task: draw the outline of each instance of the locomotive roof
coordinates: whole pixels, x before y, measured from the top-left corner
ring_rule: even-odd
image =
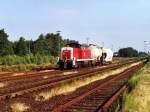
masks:
[[[68,43],[67,45],[79,45],[81,44],[74,42],[70,42],[72,43]]]
[[[67,43],[67,47],[69,44],[70,47],[74,47],[79,48],[81,47],[81,44],[75,43],[69,43],[68,45]]]
[[[66,45],[68,46],[78,48],[84,47],[88,47],[90,45],[84,44],[74,43],[70,43]]]

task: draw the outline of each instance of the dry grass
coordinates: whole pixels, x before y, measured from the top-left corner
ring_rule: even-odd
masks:
[[[69,93],[74,91],[79,88],[83,86],[85,86],[89,84],[98,80],[103,79],[109,76],[114,75],[115,75],[122,72],[127,69],[131,67],[139,64],[140,63],[142,62],[137,62],[139,63],[135,63],[124,67],[122,67],[118,69],[109,71],[104,73],[98,74],[96,74],[92,76],[76,80],[75,80],[71,82],[65,82],[56,87],[54,87],[51,89],[46,91],[42,91],[42,92],[36,95],[35,96],[35,100],[38,101],[44,101],[49,99],[57,95],[64,94],[69,94]]]
[[[140,75],[140,79],[138,84],[131,94],[127,94],[125,100],[125,105],[123,109],[123,112],[150,112],[150,63],[148,63],[141,72],[138,76],[134,76],[136,77],[139,77]]]
[[[43,79],[46,79],[50,77],[46,75],[47,76],[43,76]]]
[[[98,66],[96,67],[92,68],[94,69],[99,69],[100,67]],[[103,68],[108,67],[106,66],[101,66],[102,69]]]
[[[0,88],[3,88],[7,86],[7,83],[3,82],[0,82]]]
[[[78,71],[71,71],[67,72],[64,72],[63,75],[68,75],[78,73]]]
[[[20,76],[26,74],[24,73],[13,73],[12,76]]]
[[[54,71],[55,70],[43,70],[38,72],[43,73]]]
[[[24,103],[14,103],[10,105],[10,106],[12,110],[12,112],[26,112],[29,108],[29,106]]]

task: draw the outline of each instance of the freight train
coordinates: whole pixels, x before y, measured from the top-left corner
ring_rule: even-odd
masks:
[[[77,68],[85,66],[91,66],[100,65],[100,64],[102,65],[106,63],[110,63],[112,62],[113,54],[112,50],[111,49],[107,49],[105,48],[99,47],[93,44],[87,45],[83,45],[76,43],[69,43],[71,44],[67,44],[66,47],[61,48],[61,50],[58,64],[60,69],[73,68]]]

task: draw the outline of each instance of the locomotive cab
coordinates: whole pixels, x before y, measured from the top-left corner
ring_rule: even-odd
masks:
[[[59,62],[59,68],[61,69],[72,68],[75,64],[75,62],[74,62],[76,58],[74,57],[73,56],[74,52],[74,48],[77,48],[75,49],[80,48],[80,45],[75,43],[69,43],[71,44],[67,44],[66,47],[61,48],[61,50]]]
[[[69,47],[63,47],[61,50],[61,52],[59,62],[59,68],[64,69],[62,68],[67,68],[71,67],[72,63],[72,59],[73,55],[72,57],[73,52],[73,48]]]

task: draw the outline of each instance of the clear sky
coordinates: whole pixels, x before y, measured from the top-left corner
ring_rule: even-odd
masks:
[[[143,45],[145,40],[150,42],[150,0],[0,0],[0,28],[4,28],[9,35],[9,39],[13,41],[18,40],[21,35],[27,39],[31,39],[36,40],[40,33],[55,32],[59,30],[62,31],[61,34],[64,38],[68,38],[78,40],[83,43],[85,43],[88,36],[90,38],[89,42],[94,43],[101,44],[103,41],[105,46],[110,47],[116,49],[129,46],[133,47],[139,50],[143,50]]]

